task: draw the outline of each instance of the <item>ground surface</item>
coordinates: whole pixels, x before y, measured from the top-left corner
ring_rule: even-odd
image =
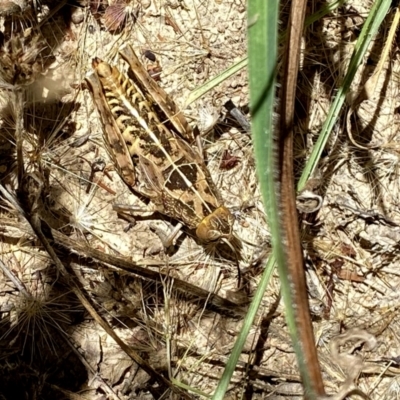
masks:
[[[105,2],[81,2],[50,15],[56,4],[18,4],[25,10],[5,17],[5,36],[1,59],[3,83],[0,144],[2,184],[13,194],[17,186],[15,137],[22,135],[25,170],[33,180],[33,198],[38,191],[38,181],[45,185],[36,210],[47,225],[73,239],[68,249],[56,247],[60,258],[78,275],[79,282],[93,305],[115,332],[157,371],[208,395],[213,394],[240,328],[244,310],[254,293],[270,249],[269,236],[257,185],[250,137],[223,106],[230,100],[246,114],[248,103],[247,73],[244,68],[193,103],[187,104],[194,90],[246,56],[246,4],[241,1],[178,1],[165,3],[145,0],[121,6],[123,19]],[[319,167],[313,191],[323,197],[323,207],[312,215],[301,214],[305,222],[304,245],[317,344],[327,392],[334,393],[347,376],[333,357],[329,345],[338,334],[356,326],[376,336],[379,345],[371,352],[361,351],[365,361],[358,385],[374,399],[396,398],[399,392],[398,371],[398,242],[400,235],[398,156],[398,48],[393,44],[391,56],[384,68],[373,96],[356,107],[347,125],[345,112],[340,118]],[[147,203],[132,194],[114,170],[103,143],[100,117],[83,82],[95,56],[126,69],[117,49],[129,42],[149,70],[162,70],[158,81],[183,109],[190,123],[201,128],[208,166],[224,200],[235,216],[235,232],[242,242],[240,266],[242,288],[239,292],[236,258],[197,244],[188,231],[181,234],[172,252],[165,255],[158,232],[167,232],[177,223],[165,216],[143,213],[132,224],[118,217],[112,205],[125,203],[144,209]],[[0,392],[5,398],[70,398],[75,392],[84,398],[157,398],[155,384],[84,310],[63,279],[57,276],[53,262],[29,229],[24,217],[3,199],[0,288],[0,357],[1,361]],[[339,8],[308,28],[299,82],[296,148],[299,171],[318,135],[369,9],[355,5]],[[300,398],[301,387],[279,297],[279,282],[276,275],[271,282],[231,384],[229,398]],[[376,68],[391,20],[389,16],[353,86],[354,97]],[[132,273],[90,257],[89,248],[130,260],[159,277],[143,279],[139,268]],[[175,278],[175,287],[189,283],[234,302],[229,306],[213,307],[213,300],[198,301],[188,288],[177,292],[161,273]],[[34,15],[41,21],[40,32],[27,30],[37,26]],[[149,51],[156,56],[157,64],[148,60]],[[107,168],[92,174],[93,165]],[[209,120],[217,122],[209,133]],[[309,14],[322,6],[316,2]],[[8,66],[18,64],[17,72]]]

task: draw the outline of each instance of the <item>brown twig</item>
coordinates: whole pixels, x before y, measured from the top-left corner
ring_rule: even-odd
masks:
[[[72,239],[55,230],[51,229],[50,232],[54,243],[69,252],[89,259],[96,260],[106,267],[112,266],[116,268],[136,275],[144,279],[150,280],[154,282],[165,283],[173,280],[174,285],[174,289],[178,290],[188,300],[197,301],[207,309],[232,317],[243,317],[246,305],[239,305],[222,297],[177,278],[173,278],[164,273],[149,269],[147,266],[160,267],[164,264],[160,261],[154,260],[143,260],[139,263],[128,260],[124,258],[111,255],[92,248],[87,245]],[[1,219],[0,226],[6,226],[15,227],[19,229],[25,229],[21,224],[7,219]],[[89,266],[96,268],[94,263]],[[28,233],[32,233],[30,229]]]
[[[34,201],[32,202],[29,201],[29,193],[23,191],[29,189],[29,184],[26,183],[20,193],[21,198],[23,195],[25,206],[29,207],[26,211],[19,203],[1,184],[0,191],[2,194],[29,223],[32,229],[55,264],[58,272],[69,285],[74,293],[92,317],[114,340],[121,348],[128,355],[146,372],[158,382],[161,386],[171,390],[182,399],[192,399],[189,395],[153,369],[142,357],[129,346],[125,344],[108,324],[97,312],[91,304],[86,298],[83,292],[74,279],[72,279],[66,268],[57,255],[55,251],[42,231],[42,223],[35,209],[36,205]],[[39,186],[38,193],[36,193],[36,200],[39,196],[42,188]]]
[[[304,358],[298,360],[300,364],[300,370],[304,387],[304,394],[306,399],[312,399],[325,394],[315,343],[309,307],[305,275],[305,268],[299,230],[295,191],[293,165],[293,127],[296,89],[300,56],[300,47],[307,1],[303,0],[294,0],[291,5],[291,9],[285,55],[282,89],[281,107],[279,161],[279,172],[281,220],[283,228],[283,238],[286,245],[286,260],[289,273],[289,278],[292,301],[295,305],[295,320],[296,328]]]

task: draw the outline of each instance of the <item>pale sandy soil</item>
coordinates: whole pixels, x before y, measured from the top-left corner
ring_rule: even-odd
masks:
[[[111,327],[156,370],[210,396],[214,391],[241,326],[242,313],[255,291],[271,247],[257,184],[250,136],[229,115],[224,105],[230,99],[246,114],[248,106],[247,70],[243,69],[188,106],[190,93],[246,56],[246,4],[242,1],[191,0],[164,2],[145,0],[125,5],[126,20],[114,34],[106,29],[117,22],[104,4],[79,2],[45,19],[56,4],[39,4],[13,16],[3,27],[8,42],[11,29],[23,46],[3,46],[1,62],[4,84],[1,119],[1,182],[12,194],[16,188],[16,122],[22,121],[23,155],[26,172],[45,184],[36,212],[52,228],[61,231],[84,246],[134,261],[145,268],[164,273],[236,302],[235,310],[213,310],[209,304],[191,299],[161,280],[154,281],[87,258],[75,248],[60,252],[60,258],[79,274],[80,283],[88,298]],[[327,391],[333,394],[346,378],[329,347],[336,335],[356,326],[376,336],[379,345],[371,352],[357,348],[364,362],[357,385],[373,399],[396,399],[400,390],[397,378],[398,334],[398,243],[400,236],[398,173],[398,50],[395,42],[373,96],[356,108],[351,118],[353,140],[349,139],[345,114],[339,119],[320,165],[314,191],[323,197],[323,208],[312,218],[302,213],[307,222],[304,244],[317,343]],[[155,66],[143,54],[152,51],[161,70],[159,82],[183,110],[190,124],[204,131],[210,119],[218,122],[203,138],[207,164],[226,204],[236,216],[234,231],[242,242],[240,266],[243,288],[239,293],[236,260],[197,244],[188,232],[183,232],[170,255],[164,253],[157,231],[167,232],[177,223],[164,215],[141,214],[131,226],[114,211],[113,204],[128,204],[145,209],[146,203],[131,193],[113,168],[104,146],[100,120],[84,81],[94,56],[127,70],[117,50],[129,42],[148,69]],[[62,280],[57,279],[52,261],[28,229],[24,217],[2,199],[2,254],[3,270],[0,274],[0,393],[6,398],[71,398],[74,392],[85,398],[151,399],[155,384],[87,314]],[[342,7],[311,26],[305,36],[305,51],[300,74],[296,131],[299,168],[315,142],[346,67],[368,9],[357,4]],[[279,297],[279,280],[274,275],[230,386],[229,398],[300,398],[301,387]],[[353,95],[358,92],[375,69],[392,19],[388,18],[353,86]],[[4,67],[8,63],[29,71],[26,77],[10,83]],[[42,23],[39,33],[27,31],[35,14]],[[93,163],[107,168],[90,176]],[[226,154],[236,160],[225,169]],[[310,13],[322,7],[318,2]]]

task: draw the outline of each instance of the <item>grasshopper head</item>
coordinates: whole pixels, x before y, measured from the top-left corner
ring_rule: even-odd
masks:
[[[232,231],[234,220],[233,216],[225,206],[221,206],[209,215],[204,218],[198,226],[196,230],[196,234],[199,239],[205,243],[218,241],[219,240],[225,238],[229,239],[232,235]]]
[[[93,68],[97,73],[100,78],[107,78],[112,75],[115,68],[114,68],[110,65],[99,58],[95,57],[92,61],[92,66]]]

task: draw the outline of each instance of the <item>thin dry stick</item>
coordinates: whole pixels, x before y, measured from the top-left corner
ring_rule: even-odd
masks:
[[[179,291],[189,300],[196,300],[208,309],[212,310],[231,317],[242,318],[246,310],[246,304],[239,305],[231,301],[185,281],[177,278],[172,278],[161,272],[154,271],[144,266],[154,266],[159,267],[163,265],[159,261],[153,260],[144,260],[139,263],[127,260],[128,259],[107,254],[76,241],[51,228],[51,235],[55,243],[67,251],[78,255],[84,257],[96,260],[100,262],[109,268],[110,265],[116,268],[136,275],[142,278],[161,283],[173,280],[174,288]],[[27,229],[19,223],[6,219],[0,219],[0,225],[4,226],[15,227],[22,230]],[[90,268],[96,268],[96,264],[91,264]]]
[[[390,30],[383,50],[377,66],[372,76],[369,78],[364,87],[353,100],[350,106],[350,109],[347,114],[346,121],[346,126],[348,135],[351,142],[355,147],[364,150],[371,150],[380,148],[382,145],[364,146],[357,143],[353,136],[351,122],[351,116],[358,105],[359,106],[364,100],[368,100],[372,99],[381,73],[384,65],[387,60],[400,20],[400,9],[397,7],[395,16],[392,22]]]
[[[364,90],[366,95],[366,99],[371,99],[375,91],[377,85],[378,79],[381,73],[385,63],[387,61],[391,47],[395,38],[395,36],[400,20],[400,9],[396,7],[396,13],[392,22],[388,36],[382,53],[374,73],[368,80],[364,86]]]
[[[114,340],[138,365],[161,385],[170,389],[181,398],[190,400],[192,398],[188,394],[172,384],[169,380],[157,372],[137,353],[123,342],[119,337],[101,316],[96,311],[86,298],[80,288],[71,277],[63,264],[58,257],[42,231],[41,222],[37,214],[31,211],[25,212],[16,199],[0,184],[0,191],[3,195],[17,210],[20,214],[24,216],[31,226],[36,235],[54,262],[58,271],[66,281],[70,285],[71,289],[92,317]]]
[[[293,164],[293,140],[294,132],[293,127],[296,89],[300,56],[300,48],[307,0],[294,0],[291,5],[288,34],[286,49],[282,87],[279,160],[279,171],[281,222],[283,229],[282,235],[284,240],[291,295],[295,305],[295,321],[296,329],[304,359],[299,360],[301,374],[304,387],[304,395],[306,399],[312,399],[325,394],[315,343],[309,307],[305,275],[305,268],[301,243],[296,205]]]
[[[17,288],[26,298],[30,298],[31,296],[26,290],[22,283],[19,280],[8,268],[2,260],[0,258],[0,268],[3,272],[14,284]]]
[[[22,88],[16,88],[12,94],[14,97],[14,101],[16,113],[16,121],[15,125],[16,139],[16,145],[17,167],[17,172],[18,186],[21,187],[24,174],[23,144],[23,120],[23,100],[24,92]]]

